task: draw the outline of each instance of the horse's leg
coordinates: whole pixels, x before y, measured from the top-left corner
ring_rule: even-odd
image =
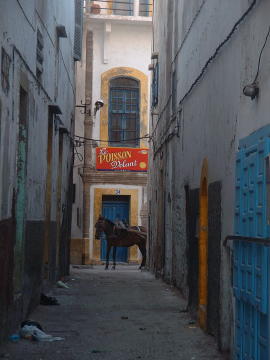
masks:
[[[106,259],[106,263],[105,270],[108,270],[109,264],[109,257],[111,248],[111,244],[108,242],[107,241],[107,246]]]
[[[116,266],[116,246],[114,246],[113,249],[113,263],[112,270],[115,270]]]
[[[143,269],[141,268],[145,267],[146,259],[146,249],[145,244],[138,244],[138,246],[142,255],[142,261],[140,266],[139,269]]]

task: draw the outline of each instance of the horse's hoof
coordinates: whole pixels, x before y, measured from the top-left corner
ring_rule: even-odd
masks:
[[[108,270],[108,266],[107,267],[106,265],[105,270]]]
[[[115,270],[117,268],[114,266],[112,266],[112,270]]]

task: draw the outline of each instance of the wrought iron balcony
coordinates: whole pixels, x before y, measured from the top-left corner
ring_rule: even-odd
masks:
[[[151,0],[98,0],[100,1],[92,0],[86,0],[85,5],[86,13],[89,13],[93,15],[112,15],[125,16],[129,16],[152,17],[152,4]]]

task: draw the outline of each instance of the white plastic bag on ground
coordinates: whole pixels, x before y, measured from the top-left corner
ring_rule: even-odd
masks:
[[[21,337],[27,339],[32,338],[33,340],[42,341],[46,341],[50,342],[64,340],[64,338],[60,337],[55,337],[51,335],[47,334],[35,326],[31,325],[25,325],[21,328],[20,333]]]
[[[64,288],[69,289],[69,286],[65,283],[59,280],[57,283],[57,286],[61,288]]]

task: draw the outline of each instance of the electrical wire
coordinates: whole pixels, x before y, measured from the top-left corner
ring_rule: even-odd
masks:
[[[84,161],[83,160],[83,155],[82,154],[78,152],[77,148],[74,146],[74,152],[80,162]]]
[[[132,5],[132,3],[126,1],[112,0],[97,0],[100,2],[108,3],[119,4]],[[140,3],[140,5],[152,5],[152,3]],[[90,2],[94,2],[96,0],[90,0]]]
[[[256,4],[258,0],[253,0],[252,4],[249,7],[246,11],[241,17],[235,24],[232,29],[227,36],[219,45],[216,49],[213,55],[208,59],[197,78],[196,79],[192,84],[189,89],[179,102],[179,106],[181,106],[183,102],[189,95],[205,73],[210,63],[216,58],[220,51],[224,46],[231,38],[234,33],[240,24],[252,10]]]
[[[260,69],[262,55],[267,43],[268,39],[270,35],[270,25],[268,29],[268,30],[264,43],[260,52],[258,64],[257,71],[255,78],[253,82],[254,84],[257,81]]]
[[[13,46],[13,60],[15,52],[19,57],[23,64],[27,70],[31,75],[32,76],[34,81],[35,81],[35,85],[40,89],[41,89],[48,101],[52,102],[53,101],[52,99],[44,87],[39,81],[24,58],[19,49],[14,45]]]
[[[37,10],[36,9],[36,13],[45,31],[46,32],[49,39],[51,43],[54,48],[55,50],[56,48],[56,46],[54,41],[49,31],[47,26],[41,16]],[[59,45],[59,51],[61,58],[62,61],[66,72],[67,77],[72,89],[73,94],[75,95],[75,89],[71,79],[70,76],[69,72],[66,65],[62,51]]]
[[[171,65],[173,65],[173,64],[177,58],[181,51],[189,35],[194,24],[201,12],[201,11],[207,0],[203,0],[202,4],[200,5],[199,9],[195,15],[185,35],[184,36],[183,40],[172,61]]]
[[[85,137],[77,135],[74,135],[76,138],[88,141],[99,142],[111,143],[115,143],[116,141],[110,140],[106,140],[90,138]],[[150,137],[147,133],[147,135],[140,137],[132,138],[130,139],[117,141],[118,144],[119,143],[126,143],[131,141],[135,141],[145,139],[150,139]]]
[[[233,34],[234,34],[238,27],[253,9],[257,3],[258,0],[253,0],[251,4],[238,21],[236,22],[231,30],[224,40],[222,41],[216,49],[211,57],[207,60],[200,73],[191,85],[185,94],[181,99],[178,104],[179,108],[183,104],[184,100],[188,97],[194,88],[202,78],[211,62],[216,58],[220,51],[231,38]],[[156,125],[150,136],[153,139],[158,124],[161,117],[162,116],[165,109],[168,105],[168,103],[172,95],[170,94],[168,99],[165,105],[160,114]]]
[[[28,17],[22,5],[19,0],[17,0],[17,2],[19,6],[20,7],[23,14],[28,23],[33,31],[35,32],[35,29],[31,21]]]
[[[81,163],[83,160],[83,156],[82,154],[78,152],[77,148],[80,147],[86,143],[86,141],[100,142],[104,142],[109,143],[114,142],[116,141],[106,140],[97,139],[82,137],[83,136],[73,135],[76,137],[74,139],[70,134],[71,133],[67,133],[67,134],[71,141],[74,149],[74,153],[76,157],[77,156],[78,159]],[[148,139],[150,138],[149,135],[144,135],[146,136],[131,139],[118,141],[118,143],[123,143],[137,140],[144,139]],[[79,140],[75,139],[76,138],[80,139]]]

